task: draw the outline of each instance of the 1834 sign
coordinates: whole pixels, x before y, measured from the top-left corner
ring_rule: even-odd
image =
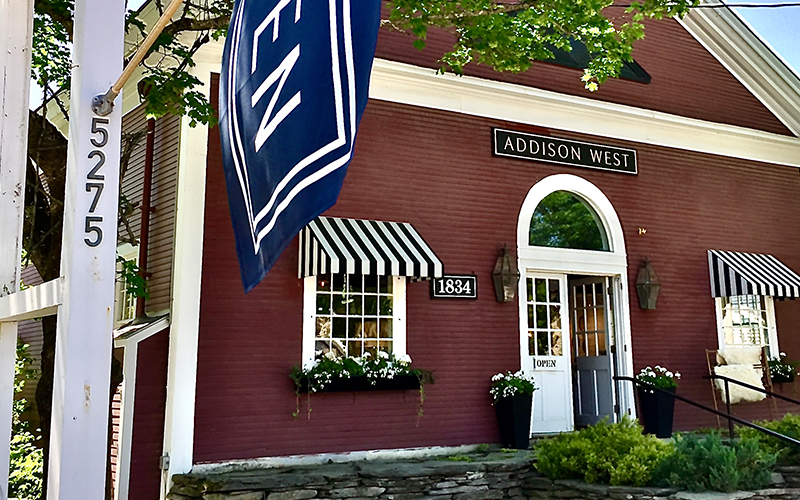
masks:
[[[477,277],[474,275],[445,275],[441,278],[433,278],[431,282],[431,298],[456,298],[477,299]]]
[[[632,174],[637,174],[636,150],[596,144],[546,136],[518,132],[495,128],[493,132],[493,155],[539,161],[586,168],[600,169]]]

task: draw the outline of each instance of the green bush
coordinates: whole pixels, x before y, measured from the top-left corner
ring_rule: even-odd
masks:
[[[24,500],[40,499],[41,495],[43,482],[43,451],[34,445],[35,437],[28,429],[28,423],[20,420],[20,416],[25,408],[26,402],[23,398],[14,401],[12,412],[12,439],[10,445],[9,497]],[[15,393],[19,393],[24,386],[26,380],[33,375],[32,371],[27,369],[25,365],[29,358],[26,354],[27,345],[18,343],[15,370]]]
[[[737,427],[737,432],[741,437],[756,440],[765,451],[772,453],[777,454],[777,462],[782,465],[800,465],[800,448],[788,443],[762,433],[755,429],[747,427]],[[781,420],[773,421],[762,421],[756,422],[758,425],[795,439],[800,440],[800,415],[787,414]]]
[[[620,423],[610,424],[605,421],[577,432],[563,434],[540,443],[536,446],[537,458],[536,469],[552,479],[581,479],[589,483],[605,483],[615,485],[627,485],[642,486],[650,484],[653,469],[671,453],[671,445],[662,442],[656,438],[642,435],[641,428],[637,423],[626,417]]]
[[[691,491],[704,491],[708,490],[728,492],[740,490],[752,490],[762,488],[769,484],[771,469],[775,462],[776,455],[762,449],[758,440],[747,438],[728,444],[723,442],[718,432],[702,436],[690,434],[676,436],[674,440],[674,452],[659,464],[652,476],[656,484]]]

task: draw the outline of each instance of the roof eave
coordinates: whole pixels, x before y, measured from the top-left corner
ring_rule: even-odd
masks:
[[[764,43],[736,13],[726,7],[717,9],[693,9],[680,22],[694,38],[698,40],[713,55],[797,137],[800,137],[800,77]],[[702,4],[710,1],[703,0]]]

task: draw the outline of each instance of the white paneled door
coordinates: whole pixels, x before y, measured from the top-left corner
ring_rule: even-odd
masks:
[[[532,375],[538,388],[534,396],[532,419],[532,433],[547,433],[564,431],[573,429],[573,410],[570,353],[569,318],[566,274],[548,274],[528,272],[525,277],[524,296],[524,309],[521,315],[522,337],[522,368],[525,373]]]

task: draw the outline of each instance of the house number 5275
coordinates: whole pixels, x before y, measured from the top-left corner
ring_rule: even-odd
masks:
[[[90,247],[97,247],[103,241],[103,231],[100,225],[103,221],[103,216],[94,214],[100,200],[105,184],[105,177],[100,171],[107,160],[102,148],[108,143],[109,135],[108,131],[105,127],[110,121],[104,118],[93,117],[91,131],[93,136],[90,140],[94,149],[88,155],[88,159],[94,161],[94,165],[87,174],[85,188],[86,192],[92,194],[92,201],[85,219],[85,235],[84,242]]]

